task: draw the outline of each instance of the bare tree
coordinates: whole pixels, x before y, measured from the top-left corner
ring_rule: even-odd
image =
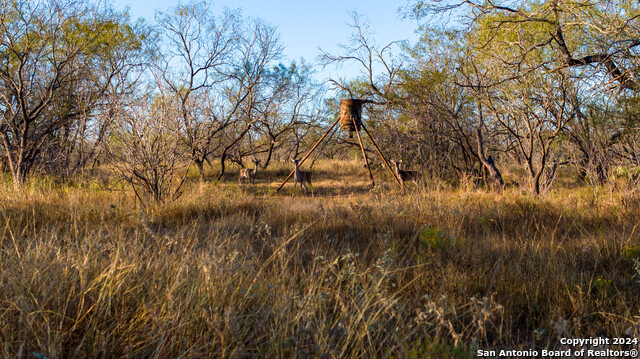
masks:
[[[239,27],[241,19],[237,12],[226,11],[216,18],[211,7],[206,2],[197,2],[178,6],[166,12],[156,13],[156,20],[163,31],[160,36],[164,41],[159,42],[157,51],[160,55],[156,64],[166,92],[171,93],[179,110],[178,115],[183,124],[183,140],[203,179],[204,177],[203,165],[211,151],[212,142],[219,136],[224,129],[232,123],[240,104],[246,96],[241,97],[229,106],[222,103],[221,94],[229,82],[236,45],[240,39]],[[219,111],[220,107],[227,111]]]
[[[182,122],[183,140],[203,179],[204,177],[204,163],[212,156],[219,156],[221,165],[220,178],[225,174],[225,162],[258,119],[255,113],[256,105],[263,100],[262,90],[268,67],[280,56],[282,48],[275,28],[257,19],[244,19],[239,12],[225,11],[219,16],[215,16],[211,7],[204,2],[193,2],[186,5],[179,5],[167,12],[157,13],[156,19],[163,31],[163,40],[158,47],[159,60],[156,65],[161,76],[162,85],[176,103],[179,117]]]
[[[347,44],[339,44],[343,54],[330,54],[320,49],[322,53],[318,59],[321,65],[325,67],[330,65],[341,66],[348,63],[356,64],[360,70],[359,76],[365,86],[355,86],[358,82],[349,83],[344,79],[330,79],[331,84],[349,93],[350,97],[361,97],[382,102],[389,101],[387,95],[394,86],[401,68],[401,64],[392,52],[401,44],[397,41],[391,42],[383,46],[379,46],[372,40],[372,36],[367,24],[359,14],[351,13],[353,31]]]
[[[139,95],[121,100],[118,107],[114,108],[113,117],[110,123],[110,129],[111,139],[108,143],[108,151],[112,159],[111,163],[117,175],[131,186],[136,196],[143,204],[147,204],[151,198],[155,203],[161,203],[169,199],[174,199],[178,197],[192,159],[185,150],[180,139],[184,124],[179,120],[180,107],[175,105],[171,98],[171,94],[150,91]]]
[[[294,137],[294,130],[311,125],[317,121],[319,86],[312,81],[310,67],[303,63],[299,66],[293,63],[288,67],[281,64],[270,71],[268,85],[269,94],[257,108],[259,119],[256,124],[256,132],[262,135],[261,139],[265,144],[266,159],[263,167],[267,168],[272,158],[273,153]]]
[[[575,118],[576,104],[572,101],[571,86],[567,86],[567,78],[561,73],[556,73],[555,76],[550,75],[518,78],[505,86],[496,87],[491,93],[486,93],[481,99],[492,116],[491,120],[500,125],[505,130],[505,136],[514,142],[519,156],[524,160],[524,164],[530,179],[530,187],[534,194],[538,194],[547,186],[555,175],[558,161],[552,158],[554,146],[570,121]]]
[[[217,154],[220,159],[220,172],[217,179],[223,178],[226,169],[225,162],[230,154],[245,137],[255,123],[260,120],[257,110],[260,104],[269,100],[268,83],[268,68],[281,56],[282,47],[275,27],[269,25],[258,19],[254,19],[244,23],[239,27],[240,35],[235,46],[236,50],[231,61],[234,65],[229,74],[230,80],[226,89],[225,94],[228,103],[238,110],[233,112],[233,124],[227,127],[222,133],[223,137],[219,144]]]

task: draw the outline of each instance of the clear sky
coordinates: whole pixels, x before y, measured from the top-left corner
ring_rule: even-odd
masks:
[[[214,11],[220,11],[225,7],[233,9],[241,8],[245,16],[258,17],[273,25],[277,26],[283,43],[286,47],[285,51],[286,61],[303,59],[314,64],[320,48],[332,54],[342,54],[336,45],[347,42],[352,29],[347,25],[352,21],[348,12],[355,11],[367,19],[374,34],[373,39],[381,45],[398,40],[409,40],[412,44],[417,38],[414,31],[417,27],[416,23],[410,20],[403,20],[398,11],[399,7],[406,4],[406,0],[394,1],[372,0],[223,0],[212,1]],[[129,7],[134,17],[143,17],[152,21],[156,9],[163,10],[176,5],[178,1],[160,0],[113,0],[115,8]],[[329,68],[317,74],[318,80],[324,80],[329,77],[341,76],[349,78],[354,69],[347,67],[340,69]]]

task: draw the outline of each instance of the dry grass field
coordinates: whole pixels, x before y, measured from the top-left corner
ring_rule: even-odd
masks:
[[[514,186],[497,193],[464,186],[453,188],[428,182],[423,189],[411,187],[404,196],[384,170],[373,173],[380,185],[372,191],[361,162],[319,162],[313,169],[313,196],[292,189],[292,180],[276,195],[275,188],[292,168],[288,165],[259,172],[255,186],[237,184],[237,170],[219,183],[191,179],[179,200],[141,210],[130,191],[113,183],[107,189],[95,181],[59,182],[47,179],[34,180],[22,193],[15,193],[6,179],[0,187],[0,356],[7,358],[228,358],[260,357],[333,358],[468,358],[479,350],[562,348],[559,337],[640,337],[640,197],[628,188],[594,190],[564,177],[551,192],[537,198]]]

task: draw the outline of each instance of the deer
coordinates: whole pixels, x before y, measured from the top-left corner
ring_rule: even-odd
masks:
[[[296,159],[290,158],[290,159],[294,164],[295,168],[294,179],[294,187],[295,189],[297,183],[299,182],[302,188],[303,187],[306,194],[307,191],[307,185],[306,187],[305,182],[312,186],[311,179],[311,172],[302,171],[299,169],[299,165],[300,159]]]
[[[255,185],[255,178],[257,174],[258,169],[258,165],[262,161],[254,159],[251,161],[253,162],[255,166],[253,169],[249,168],[244,168],[240,170],[239,179],[238,178],[238,183],[242,182],[243,184],[245,179],[250,179],[252,183],[252,185]]]
[[[422,178],[422,174],[417,171],[405,171],[400,169],[400,165],[403,161],[401,160],[396,161],[392,160],[390,161],[395,167],[396,174],[402,185],[403,189],[403,193],[407,193],[406,192],[405,182],[409,182],[409,181],[413,182],[417,185]]]

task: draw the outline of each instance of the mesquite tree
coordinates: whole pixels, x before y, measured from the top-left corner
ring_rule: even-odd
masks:
[[[184,124],[179,119],[180,108],[170,94],[157,87],[153,87],[146,92],[120,98],[117,105],[112,107],[110,126],[110,139],[107,146],[115,174],[131,186],[136,196],[144,206],[151,199],[156,203],[161,203],[168,199],[176,199],[179,195],[191,161],[180,139]]]
[[[282,47],[275,28],[258,19],[244,19],[240,13],[227,10],[217,17],[210,6],[203,2],[196,2],[185,5],[179,5],[165,12],[158,13],[155,18],[162,30],[157,50],[158,60],[155,65],[160,73],[160,84],[173,98],[178,109],[177,113],[181,123],[182,139],[199,171],[202,179],[204,175],[203,164],[212,156],[219,156],[221,165],[220,177],[225,173],[225,160],[237,145],[244,138],[258,118],[255,112],[258,104],[266,100],[264,90],[269,67],[281,55]]]
[[[114,83],[131,64],[128,59],[131,54],[129,50],[138,51],[141,47],[137,29],[129,24],[127,14],[115,12],[109,8],[80,0],[57,0],[27,1],[20,0],[4,2],[0,6],[0,112],[0,152],[11,173],[15,188],[20,188],[25,179],[42,163],[44,153],[63,153],[58,150],[71,145],[66,142],[78,128],[78,123],[90,117],[105,93],[116,91]]]
[[[228,86],[232,57],[240,35],[239,28],[241,19],[238,13],[227,11],[216,17],[210,6],[203,2],[185,4],[156,14],[156,19],[161,29],[160,40],[157,44],[158,57],[155,65],[158,69],[160,85],[164,87],[166,92],[172,94],[179,118],[183,125],[182,139],[199,171],[202,178],[204,177],[203,165],[210,154],[213,142],[220,136],[222,131],[235,120],[235,114],[238,110],[238,103],[228,106],[222,98],[223,86]]]

